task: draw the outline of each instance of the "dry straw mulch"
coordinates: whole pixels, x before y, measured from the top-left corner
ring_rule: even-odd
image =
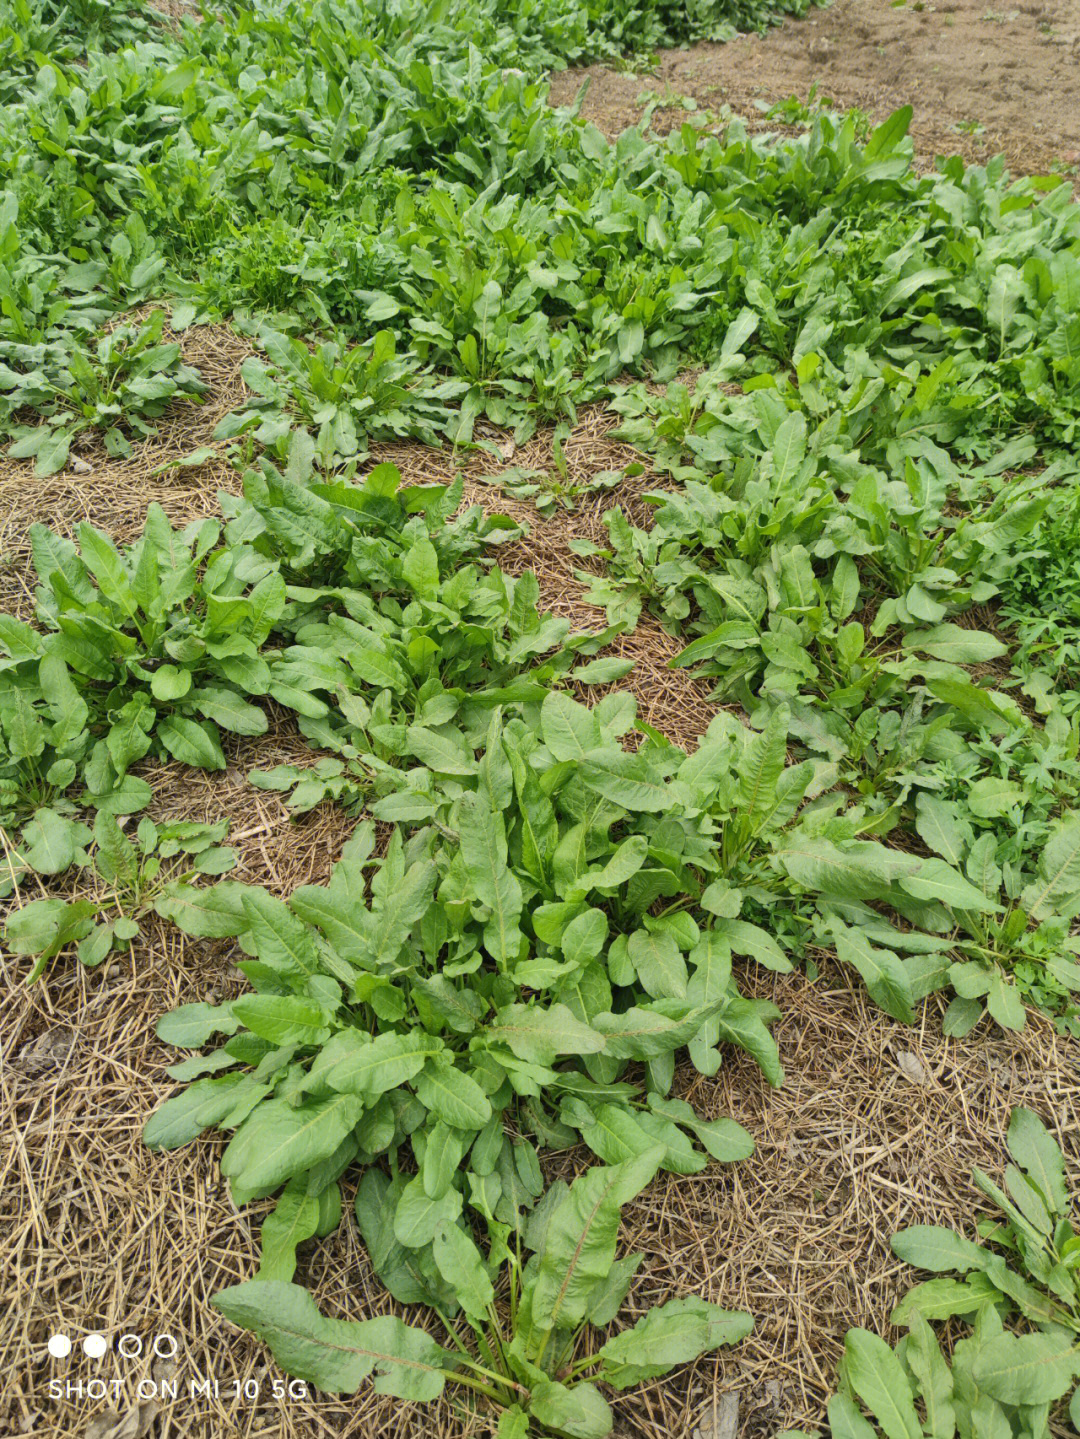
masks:
[[[489,1421],[450,1398],[423,1409],[376,1396],[367,1384],[357,1396],[274,1399],[266,1349],[224,1323],[207,1304],[214,1290],[252,1275],[262,1204],[237,1213],[218,1177],[219,1139],[206,1136],[177,1154],[149,1154],[139,1139],[147,1116],[176,1089],[165,1068],[178,1057],[154,1037],[156,1018],[179,1003],[223,998],[243,988],[232,941],[195,941],[152,916],[132,952],[90,972],[64,956],[33,990],[22,983],[28,963],[0,957],[0,1109],[10,1142],[0,1159],[0,1375],[0,1433],[66,1439],[310,1439],[391,1436],[455,1439],[490,1433]],[[1008,1112],[1019,1102],[1038,1110],[1065,1142],[1074,1179],[1080,1180],[1080,1083],[1074,1049],[1037,1016],[1020,1037],[982,1029],[964,1043],[944,1039],[934,1004],[917,1030],[897,1026],[828,968],[816,982],[749,971],[739,976],[744,989],[772,998],[784,1013],[776,1031],[788,1075],[784,1088],[772,1092],[749,1057],[735,1052],[714,1080],[683,1071],[677,1086],[705,1114],[731,1114],[755,1134],[758,1153],[743,1164],[690,1177],[662,1176],[627,1213],[623,1242],[646,1256],[628,1302],[630,1312],[687,1292],[754,1313],[757,1329],[744,1344],[619,1398],[617,1433],[630,1439],[706,1438],[737,1396],[740,1432],[753,1436],[820,1422],[845,1328],[858,1323],[885,1331],[891,1304],[912,1277],[888,1250],[889,1235],[906,1223],[937,1220],[969,1231],[980,1200],[969,1179],[972,1164],[1000,1173]],[[212,381],[206,405],[170,413],[159,437],[120,464],[87,447],[78,458],[90,471],[37,482],[24,464],[0,463],[0,605],[32,615],[25,529],[36,518],[69,532],[82,517],[130,541],[151,498],[178,520],[215,512],[217,491],[237,484],[223,457],[183,470],[169,464],[204,443],[220,415],[240,398],[244,341],[221,329],[185,332],[185,356]],[[353,823],[331,805],[295,821],[279,797],[248,785],[248,770],[315,760],[289,717],[273,713],[268,736],[233,743],[223,775],[149,766],[155,818],[230,818],[241,878],[286,896],[300,883],[324,881]],[[618,502],[636,524],[648,523],[649,472],[547,519],[476,480],[492,463],[403,445],[382,448],[376,458],[395,460],[408,482],[445,482],[463,467],[471,498],[526,522],[529,535],[500,552],[510,570],[535,569],[545,604],[582,627],[600,628],[603,616],[583,602],[582,563],[566,546],[578,534],[603,543],[602,511]],[[716,712],[703,687],[665,666],[677,643],[648,622],[615,646],[638,661],[629,681],[644,719],[689,745]],[[340,1231],[303,1252],[300,1275],[329,1314],[358,1319],[393,1308],[371,1272],[348,1205]],[[590,409],[563,448],[572,482],[625,465],[633,454],[612,438],[613,415]],[[177,1361],[84,1358],[78,1342],[88,1332],[176,1337]],[[122,1380],[106,1397],[49,1397],[49,1381]],[[176,1382],[181,1398],[160,1404],[137,1393],[140,1378]],[[519,465],[550,464],[550,434],[539,435],[514,458]],[[50,1359],[44,1346],[52,1332],[70,1333],[76,1348],[67,1360]],[[551,1158],[550,1172],[570,1172],[588,1160],[581,1151]],[[190,1383],[216,1380],[212,1393],[191,1399]]]

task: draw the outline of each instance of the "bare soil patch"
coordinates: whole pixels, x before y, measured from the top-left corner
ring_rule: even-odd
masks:
[[[837,0],[830,6],[759,35],[747,35],[725,45],[705,44],[661,53],[656,74],[643,76],[594,67],[553,76],[552,103],[567,104],[586,77],[591,82],[582,113],[611,135],[636,122],[651,96],[662,102],[651,123],[662,132],[695,118],[678,101],[692,98],[701,111],[720,111],[725,105],[759,129],[776,127],[763,119],[762,108],[794,95],[805,102],[814,85],[839,108],[859,107],[878,121],[907,102],[915,107],[911,135],[922,158],[957,153],[979,164],[1000,151],[1017,173],[1042,173],[1058,162],[1068,167],[1080,164],[1080,8],[1074,0],[916,0],[895,7],[887,0]]]

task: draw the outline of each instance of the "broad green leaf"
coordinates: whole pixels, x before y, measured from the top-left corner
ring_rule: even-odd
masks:
[[[436,1227],[433,1239],[433,1256],[440,1273],[455,1291],[465,1313],[478,1322],[486,1322],[488,1310],[494,1301],[494,1291],[480,1252],[472,1238],[459,1225],[441,1220]]]
[[[306,1181],[293,1181],[285,1190],[274,1208],[263,1222],[260,1235],[261,1245],[260,1263],[255,1279],[266,1281],[291,1281],[296,1267],[296,1251],[298,1244],[314,1236],[319,1225],[320,1207],[318,1198],[307,1195],[305,1186]]]
[[[192,690],[188,698],[198,711],[228,732],[246,736],[258,736],[266,733],[268,726],[267,718],[263,710],[245,701],[234,691],[220,687],[202,686]]]
[[[255,1034],[275,1045],[317,1046],[329,1038],[328,1016],[321,1006],[298,996],[266,994],[245,994],[232,1001],[232,1011],[236,1018]]]
[[[222,1156],[221,1172],[229,1180],[238,1203],[271,1192],[287,1179],[308,1169],[331,1154],[358,1121],[363,1110],[363,1101],[353,1094],[335,1093],[325,1098],[309,1100],[297,1107],[281,1096],[266,1100],[241,1124]]]
[[[861,931],[834,921],[832,928],[836,940],[837,956],[842,962],[851,964],[860,974],[872,999],[888,1014],[906,1025],[914,1023],[913,997],[910,984],[901,960],[894,953],[872,946]]]
[[[993,1285],[977,1272],[964,1281],[947,1278],[931,1280],[916,1286],[905,1294],[890,1316],[892,1324],[905,1325],[914,1312],[919,1312],[928,1320],[944,1319],[956,1316],[967,1317],[975,1314],[982,1305],[999,1297]]]
[[[312,975],[318,973],[320,968],[318,951],[311,931],[293,915],[283,902],[261,889],[254,889],[242,896],[242,907],[251,943],[260,960],[286,975]]]
[[[606,1275],[613,1261],[621,1206],[637,1195],[651,1181],[665,1154],[660,1145],[640,1156],[617,1166],[596,1166],[575,1180],[549,1222],[532,1297],[533,1324],[544,1330],[572,1326],[584,1317],[588,1296],[594,1285]]]
[[[178,715],[169,715],[158,725],[157,732],[159,738],[172,757],[183,763],[200,768],[219,771],[226,769],[226,762],[214,726],[210,720],[203,723]]]
[[[961,863],[971,837],[971,829],[961,818],[959,805],[921,791],[916,798],[916,830],[927,845],[954,867]]]
[[[741,806],[751,820],[768,814],[775,807],[777,786],[785,765],[789,718],[788,709],[781,707],[771,711],[764,729],[749,740],[744,749],[739,772],[739,795]]]
[[[401,1245],[409,1249],[421,1248],[431,1243],[439,1227],[454,1224],[462,1210],[462,1195],[456,1188],[450,1188],[437,1199],[432,1199],[425,1190],[421,1179],[418,1175],[407,1183],[401,1193],[394,1215],[394,1235]]]
[[[468,776],[476,773],[476,762],[460,743],[442,734],[419,725],[411,725],[408,731],[407,738],[410,753],[435,772],[455,776]]]
[[[515,1404],[502,1410],[499,1417],[498,1426],[495,1432],[495,1439],[529,1439],[529,1417],[519,1405]]]
[[[1080,1374],[1080,1345],[1074,1337],[1060,1330],[1052,1333],[1033,1333],[1018,1335],[1006,1332],[987,1342],[975,1356],[972,1367],[972,1376],[979,1387],[999,1402],[1011,1405],[1037,1405],[1055,1402],[1069,1391]]]
[[[606,1400],[592,1384],[583,1382],[567,1385],[544,1377],[532,1386],[529,1408],[530,1417],[548,1429],[575,1439],[605,1439],[612,1430],[614,1419]]]
[[[325,1078],[338,1092],[361,1096],[369,1103],[373,1102],[378,1096],[416,1078],[427,1062],[443,1052],[443,1042],[436,1037],[418,1030],[408,1033],[385,1032],[369,1042],[367,1037],[347,1030],[341,1038],[341,1046],[332,1066],[325,1070]]]
[[[402,573],[407,583],[414,593],[423,599],[434,599],[438,593],[439,577],[438,555],[433,544],[426,538],[414,542],[402,557]]]
[[[284,1371],[328,1393],[353,1393],[374,1370],[376,1391],[416,1402],[432,1401],[442,1393],[447,1373],[456,1366],[456,1360],[420,1329],[409,1326],[393,1315],[356,1322],[325,1318],[305,1288],[277,1281],[254,1280],[217,1292],[210,1302],[231,1322],[263,1339]]]
[[[194,1049],[203,1046],[214,1033],[234,1034],[239,1026],[239,1020],[233,1016],[230,1004],[219,1005],[199,1002],[180,1006],[160,1018],[154,1031],[162,1041],[180,1048]]]
[[[529,1063],[550,1067],[559,1055],[599,1053],[605,1049],[605,1038],[576,1018],[567,1006],[557,1003],[546,1007],[511,1004],[498,1010],[491,1024],[484,1029],[484,1036],[490,1042],[506,1045],[517,1057]]]
[[[960,1273],[985,1269],[988,1256],[986,1249],[941,1226],[915,1225],[900,1231],[891,1240],[893,1251],[907,1263],[931,1272],[950,1271]]]
[[[592,711],[559,692],[554,691],[544,700],[541,711],[541,721],[544,743],[557,761],[580,760],[601,745],[601,735],[599,723]]]
[[[182,669],[167,663],[162,665],[154,672],[150,688],[154,697],[164,703],[172,702],[181,699],[192,689],[192,674],[190,670]]]
[[[715,927],[703,934],[688,956],[692,969],[686,991],[687,997],[694,1005],[704,1006],[723,1001],[729,992],[731,976],[731,951],[727,940]]]
[[[925,1429],[929,1439],[953,1439],[956,1429],[955,1408],[953,1404],[954,1381],[931,1326],[922,1315],[916,1312],[912,1317],[904,1354],[905,1361],[915,1377],[926,1416]]]
[[[732,953],[752,958],[766,968],[781,973],[791,972],[794,966],[772,935],[759,926],[739,919],[719,918],[713,921],[712,932],[726,941]]]
[[[441,1198],[452,1183],[471,1136],[458,1129],[453,1129],[440,1120],[424,1129],[424,1145],[420,1172],[426,1193],[433,1199]]]
[[[25,863],[38,874],[58,875],[74,864],[88,838],[88,833],[85,827],[59,814],[54,809],[42,808],[35,811],[33,818],[23,827],[20,855]]]
[[[804,840],[799,846],[777,850],[772,857],[795,881],[806,888],[843,901],[886,899],[898,877],[916,870],[919,860],[872,842],[849,843],[842,849],[824,839]]]
[[[720,1039],[742,1048],[755,1059],[769,1084],[777,1088],[783,1083],[784,1075],[777,1044],[764,1021],[768,1013],[775,1015],[776,1011],[756,1001],[734,998],[728,1000],[714,1018]]]
[[[143,1140],[148,1148],[170,1150],[183,1146],[224,1117],[233,1105],[237,1091],[246,1078],[239,1073],[231,1073],[220,1077],[200,1079],[187,1085],[180,1093],[161,1104],[148,1119],[143,1131]]]
[[[624,659],[613,657],[603,657],[575,667],[570,673],[570,677],[580,683],[592,685],[599,685],[612,683],[624,678],[634,667],[635,661],[631,659]]]
[[[590,1323],[597,1327],[604,1327],[613,1321],[622,1305],[629,1287],[643,1260],[643,1254],[629,1254],[614,1262],[608,1274],[595,1285],[587,1300],[587,1317]],[[541,1203],[547,1200],[548,1190]],[[533,1215],[539,1211],[539,1204]]]
[[[696,1006],[675,1000],[657,1002],[650,1006],[639,1006],[616,1014],[611,1012],[597,1014],[592,1021],[593,1028],[605,1038],[605,1052],[615,1058],[649,1060],[677,1050],[697,1034],[704,1022],[716,1013],[719,1003]]]
[[[98,912],[97,906],[87,899],[69,903],[57,898],[46,898],[31,901],[12,912],[5,928],[4,941],[14,954],[40,956],[34,974],[39,973],[44,962],[54,957],[66,945],[82,939],[92,928]]]
[[[177,882],[170,885],[154,904],[157,913],[174,922],[184,933],[201,938],[218,938],[239,935],[247,924],[242,904],[243,899],[250,891],[249,887],[233,881],[226,881],[205,889]]]
[[[430,861],[422,860],[410,866],[399,883],[384,897],[375,911],[374,938],[374,954],[380,964],[385,965],[393,961],[418,920],[428,911],[437,877],[435,867]]]
[[[754,1320],[748,1313],[727,1311],[691,1295],[651,1308],[632,1328],[623,1331],[605,1343],[599,1351],[602,1379],[617,1389],[624,1389],[666,1373],[677,1365],[691,1362],[702,1354],[723,1346],[737,1343],[752,1331]]]
[[[921,861],[916,871],[900,876],[899,883],[903,890],[917,899],[940,902],[950,909],[980,913],[993,913],[1002,907],[984,894],[942,859],[926,858]]]
[[[1069,1198],[1062,1152],[1040,1118],[1031,1110],[1019,1106],[1014,1109],[1010,1118],[1007,1141],[1010,1152],[1040,1190],[1045,1200],[1055,1214],[1066,1215],[1069,1209]]]
[[[989,633],[964,628],[952,623],[943,623],[924,630],[908,633],[904,640],[904,648],[917,650],[930,655],[937,659],[956,664],[970,664],[983,663],[997,658],[1006,653],[1006,646]]]
[[[502,969],[508,967],[518,955],[523,940],[519,926],[523,900],[521,884],[508,866],[506,837],[502,815],[489,810],[482,796],[471,795],[461,804],[458,825],[462,859],[478,900],[490,909],[491,915],[484,928],[485,947]]]
[[[1069,814],[1055,825],[1040,856],[1038,866],[1039,878],[1024,890],[1021,900],[1031,918],[1037,922],[1052,914],[1073,915],[1080,900],[1080,816]]]
[[[832,1439],[879,1439],[878,1431],[865,1418],[849,1395],[837,1393],[828,1400],[827,1412]]]
[[[629,753],[613,746],[595,752],[581,763],[578,773],[584,785],[611,803],[633,812],[659,812],[670,808],[673,799],[670,785],[652,772],[642,753]]]
[[[480,1131],[491,1117],[492,1111],[490,1102],[484,1092],[472,1077],[451,1063],[440,1060],[431,1060],[413,1081],[417,1096],[424,1105],[446,1124],[454,1128]]]
[[[686,998],[688,978],[686,964],[670,932],[640,929],[630,936],[627,948],[628,956],[645,991],[654,999],[672,998],[681,999]],[[714,997],[710,994],[696,997],[705,1002]]]
[[[1006,815],[1011,809],[1023,804],[1025,796],[1022,787],[1010,781],[996,777],[987,777],[974,782],[966,792],[966,803],[972,814],[982,819],[992,819]]]

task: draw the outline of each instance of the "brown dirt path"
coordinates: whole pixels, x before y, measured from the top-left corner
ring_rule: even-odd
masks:
[[[813,86],[839,108],[858,107],[878,120],[905,103],[914,105],[913,140],[923,158],[957,152],[978,163],[1001,151],[1015,172],[1045,172],[1056,162],[1067,167],[1080,165],[1080,4],[1075,0],[933,0],[837,0],[829,7],[771,30],[765,36],[747,35],[725,45],[707,44],[661,53],[657,73],[646,76],[616,72],[597,66],[553,76],[552,103],[569,103],[586,76],[591,82],[582,113],[610,134],[638,121],[651,94],[661,103],[652,124],[663,131],[694,118],[680,102],[692,99],[702,112],[729,110],[761,126],[764,108],[794,95],[805,102]]]

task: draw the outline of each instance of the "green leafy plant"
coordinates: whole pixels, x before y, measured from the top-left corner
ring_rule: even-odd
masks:
[[[908,1330],[894,1350],[879,1336],[861,1329],[847,1332],[839,1374],[840,1388],[827,1407],[833,1439],[873,1439],[878,1435],[938,1439],[944,1434],[972,1437],[990,1432],[1019,1439],[1048,1439],[1050,1417],[1073,1390],[1067,1409],[1074,1426],[1080,1419],[1080,1327],[1080,1239],[1072,1223],[1063,1154],[1042,1121],[1031,1110],[1016,1108],[1009,1119],[1008,1146],[1014,1162],[1005,1171],[1005,1191],[976,1169],[975,1183],[1005,1217],[979,1221],[980,1245],[944,1227],[918,1225],[899,1232],[892,1241],[898,1257],[937,1274],[959,1273],[964,1279],[934,1278],[910,1289],[893,1312],[892,1322]],[[930,1321],[961,1318],[970,1328],[945,1357]],[[1022,1323],[1020,1333],[1004,1326],[1005,1321]]]
[[[178,396],[196,400],[206,389],[197,371],[183,362],[179,342],[162,343],[165,312],[158,310],[141,323],[116,326],[99,339],[93,349],[74,345],[53,362],[18,375],[8,369],[4,379],[4,413],[13,416],[32,408],[40,412],[42,423],[13,427],[9,454],[15,458],[35,457],[35,472],[45,477],[65,468],[73,439],[85,429],[101,430],[109,455],[130,454],[130,435],[140,439],[155,433],[153,423]]]
[[[137,544],[121,548],[87,525],[75,544],[34,527],[38,625],[0,618],[0,811],[9,891],[34,875],[44,894],[13,913],[8,942],[44,964],[73,942],[90,962],[126,942],[149,906],[193,935],[236,940],[251,993],[166,1018],[161,1035],[189,1048],[222,1043],[173,1067],[187,1087],[154,1117],[148,1141],[170,1147],[214,1126],[232,1133],[224,1165],[237,1201],[280,1195],[264,1226],[261,1277],[234,1315],[261,1330],[287,1310],[322,1344],[336,1335],[291,1285],[296,1240],[334,1227],[345,1170],[361,1169],[359,1220],[376,1269],[399,1300],[433,1305],[462,1329],[450,1350],[394,1321],[375,1321],[382,1384],[404,1383],[401,1355],[423,1359],[432,1395],[451,1372],[505,1410],[504,1431],[604,1432],[608,1411],[586,1374],[613,1385],[700,1352],[742,1326],[684,1299],[594,1353],[582,1320],[613,1317],[611,1304],[550,1325],[543,1288],[561,1260],[555,1232],[593,1185],[746,1157],[750,1136],[680,1100],[675,1060],[714,1075],[727,1045],[742,1046],[779,1083],[772,1007],[738,993],[731,955],[779,969],[832,952],[892,1017],[910,1024],[924,995],[952,989],[947,1029],[1022,1024],[1030,1000],[1076,1031],[1077,656],[1070,557],[1080,411],[1080,207],[1061,176],[1008,179],[1001,161],[915,173],[906,107],[881,123],[785,104],[806,134],[777,138],[687,124],[661,138],[638,126],[614,141],[548,98],[545,69],[764,25],[807,0],[556,0],[550,5],[305,0],[166,23],[123,7],[12,0],[0,12],[0,423],[14,453],[55,474],[90,429],[118,454],[202,385],[163,330],[218,319],[254,338],[243,400],[217,431],[247,473],[216,519],[175,531],[155,507]],[[536,579],[495,566],[491,547],[521,530],[462,502],[464,484],[405,486],[391,464],[357,475],[373,441],[404,436],[499,451],[555,424],[553,473],[502,477],[548,511],[611,479],[572,480],[560,444],[584,403],[608,400],[661,475],[651,527],[611,512],[606,546],[576,545],[609,628],[588,636],[540,610]],[[231,861],[217,834],[123,827],[151,798],[145,760],[224,768],[225,734],[262,735],[267,700],[290,709],[318,757],[257,776],[301,811],[327,798],[364,816],[331,881],[280,900],[233,881],[195,883]],[[626,674],[604,645],[647,612],[682,642],[680,664],[728,706],[689,753],[641,722],[626,692],[582,707],[566,691]],[[946,1394],[963,1434],[1037,1431],[1040,1405],[1003,1395],[982,1411],[970,1376],[998,1312],[985,1307],[946,1379],[923,1329],[898,1357],[853,1340],[844,1383],[873,1410],[872,1368],[898,1393]],[[546,1199],[540,1157],[581,1140],[608,1169]],[[352,1388],[376,1360],[297,1350],[271,1323],[267,1337],[322,1381]],[[100,915],[57,878],[76,866],[97,885]],[[905,1408],[882,1421],[891,1439],[924,1426]]]
[[[218,438],[231,438],[250,429],[260,444],[272,449],[276,442],[291,436],[296,414],[315,430],[315,448],[323,465],[329,467],[366,450],[366,440],[412,433],[433,442],[436,434],[431,422],[441,414],[440,403],[458,397],[462,387],[452,382],[437,383],[418,373],[407,358],[396,357],[393,333],[380,330],[369,345],[345,350],[330,340],[311,350],[298,340],[264,328],[259,337],[270,361],[269,365],[253,357],[243,362],[243,378],[254,394],[244,407],[226,416],[215,432]]]
[[[590,1327],[605,1328],[614,1320],[642,1256],[615,1257],[620,1208],[645,1188],[663,1157],[661,1146],[618,1164],[591,1168],[568,1185],[561,1180],[550,1187],[511,1247],[508,1227],[490,1223],[487,1255],[477,1244],[468,1226],[451,1215],[435,1221],[432,1260],[447,1301],[461,1316],[456,1327],[443,1318],[451,1349],[393,1315],[364,1321],[331,1320],[321,1315],[305,1289],[266,1275],[217,1293],[212,1302],[231,1321],[264,1339],[282,1368],[324,1390],[351,1393],[374,1372],[377,1391],[420,1403],[437,1398],[447,1383],[464,1386],[476,1401],[497,1409],[499,1435],[572,1434],[582,1439],[603,1439],[613,1428],[613,1413],[597,1385],[626,1389],[746,1336],[752,1327],[751,1315],[724,1310],[693,1296],[669,1300],[595,1349],[589,1342]],[[366,1175],[356,1199],[357,1218],[372,1254],[405,1253],[386,1216],[393,1185],[376,1169]],[[295,1247],[295,1236],[317,1232],[319,1203],[296,1192],[290,1212],[303,1216],[288,1229],[288,1245]]]
[[[220,843],[228,831],[227,819],[214,824],[179,821],[158,825],[147,817],[140,821],[134,839],[128,837],[114,815],[104,809],[98,813],[92,830],[43,811],[35,819],[39,833],[38,844],[48,843],[61,858],[82,867],[95,892],[72,900],[48,897],[27,901],[9,914],[3,940],[14,954],[37,956],[27,982],[38,979],[52,959],[66,946],[75,944],[79,960],[89,968],[100,964],[111,952],[129,945],[140,936],[140,920],[153,908],[156,898],[174,884],[187,884],[195,875],[220,875],[236,865],[236,851]],[[183,854],[191,858],[187,867],[168,862]],[[26,863],[32,867],[33,851]]]
[[[265,713],[249,699],[266,693],[270,672],[259,651],[285,607],[285,584],[275,564],[242,545],[218,546],[221,524],[209,518],[175,532],[160,506],[151,505],[142,537],[124,552],[88,523],[78,527],[79,546],[39,525],[31,527],[34,567],[38,577],[37,614],[46,634],[9,619],[1,639],[10,660],[5,677],[34,703],[43,690],[42,666],[78,677],[62,693],[66,726],[88,728],[94,742],[81,773],[92,796],[104,798],[115,792],[131,765],[152,750],[206,769],[225,768],[218,729],[255,736],[266,731]]]
[[[1018,1107],[1009,1119],[1008,1146],[1013,1162],[1005,1170],[1003,1190],[981,1171],[975,1171],[975,1183],[1005,1218],[979,1221],[980,1245],[940,1227],[918,1226],[899,1232],[892,1242],[897,1255],[918,1267],[940,1274],[957,1273],[965,1277],[932,1279],[911,1289],[893,1314],[894,1322],[907,1324],[914,1313],[929,1319],[978,1316],[987,1308],[1001,1319],[1021,1319],[1025,1331],[1016,1335],[987,1320],[973,1362],[973,1376],[979,1388],[998,1403],[1028,1407],[1044,1416],[1052,1405],[1069,1393],[1080,1376],[1080,1238],[1073,1222],[1063,1156],[1051,1134],[1033,1112]],[[1075,1389],[1069,1408],[1074,1424],[1080,1417],[1080,1389]]]
[[[1030,1397],[1044,1391],[1037,1359],[1023,1347],[1023,1339],[1004,1330],[995,1309],[980,1310],[970,1336],[957,1341],[947,1361],[930,1324],[916,1309],[910,1317],[909,1330],[893,1351],[882,1338],[866,1330],[848,1331],[840,1373],[841,1389],[828,1404],[829,1427],[834,1439],[867,1439],[901,1433],[913,1439],[935,1439],[945,1431],[965,1436],[990,1431],[1014,1439],[1048,1439],[1047,1402],[1033,1402]],[[864,1417],[860,1405],[870,1412],[870,1422]]]

